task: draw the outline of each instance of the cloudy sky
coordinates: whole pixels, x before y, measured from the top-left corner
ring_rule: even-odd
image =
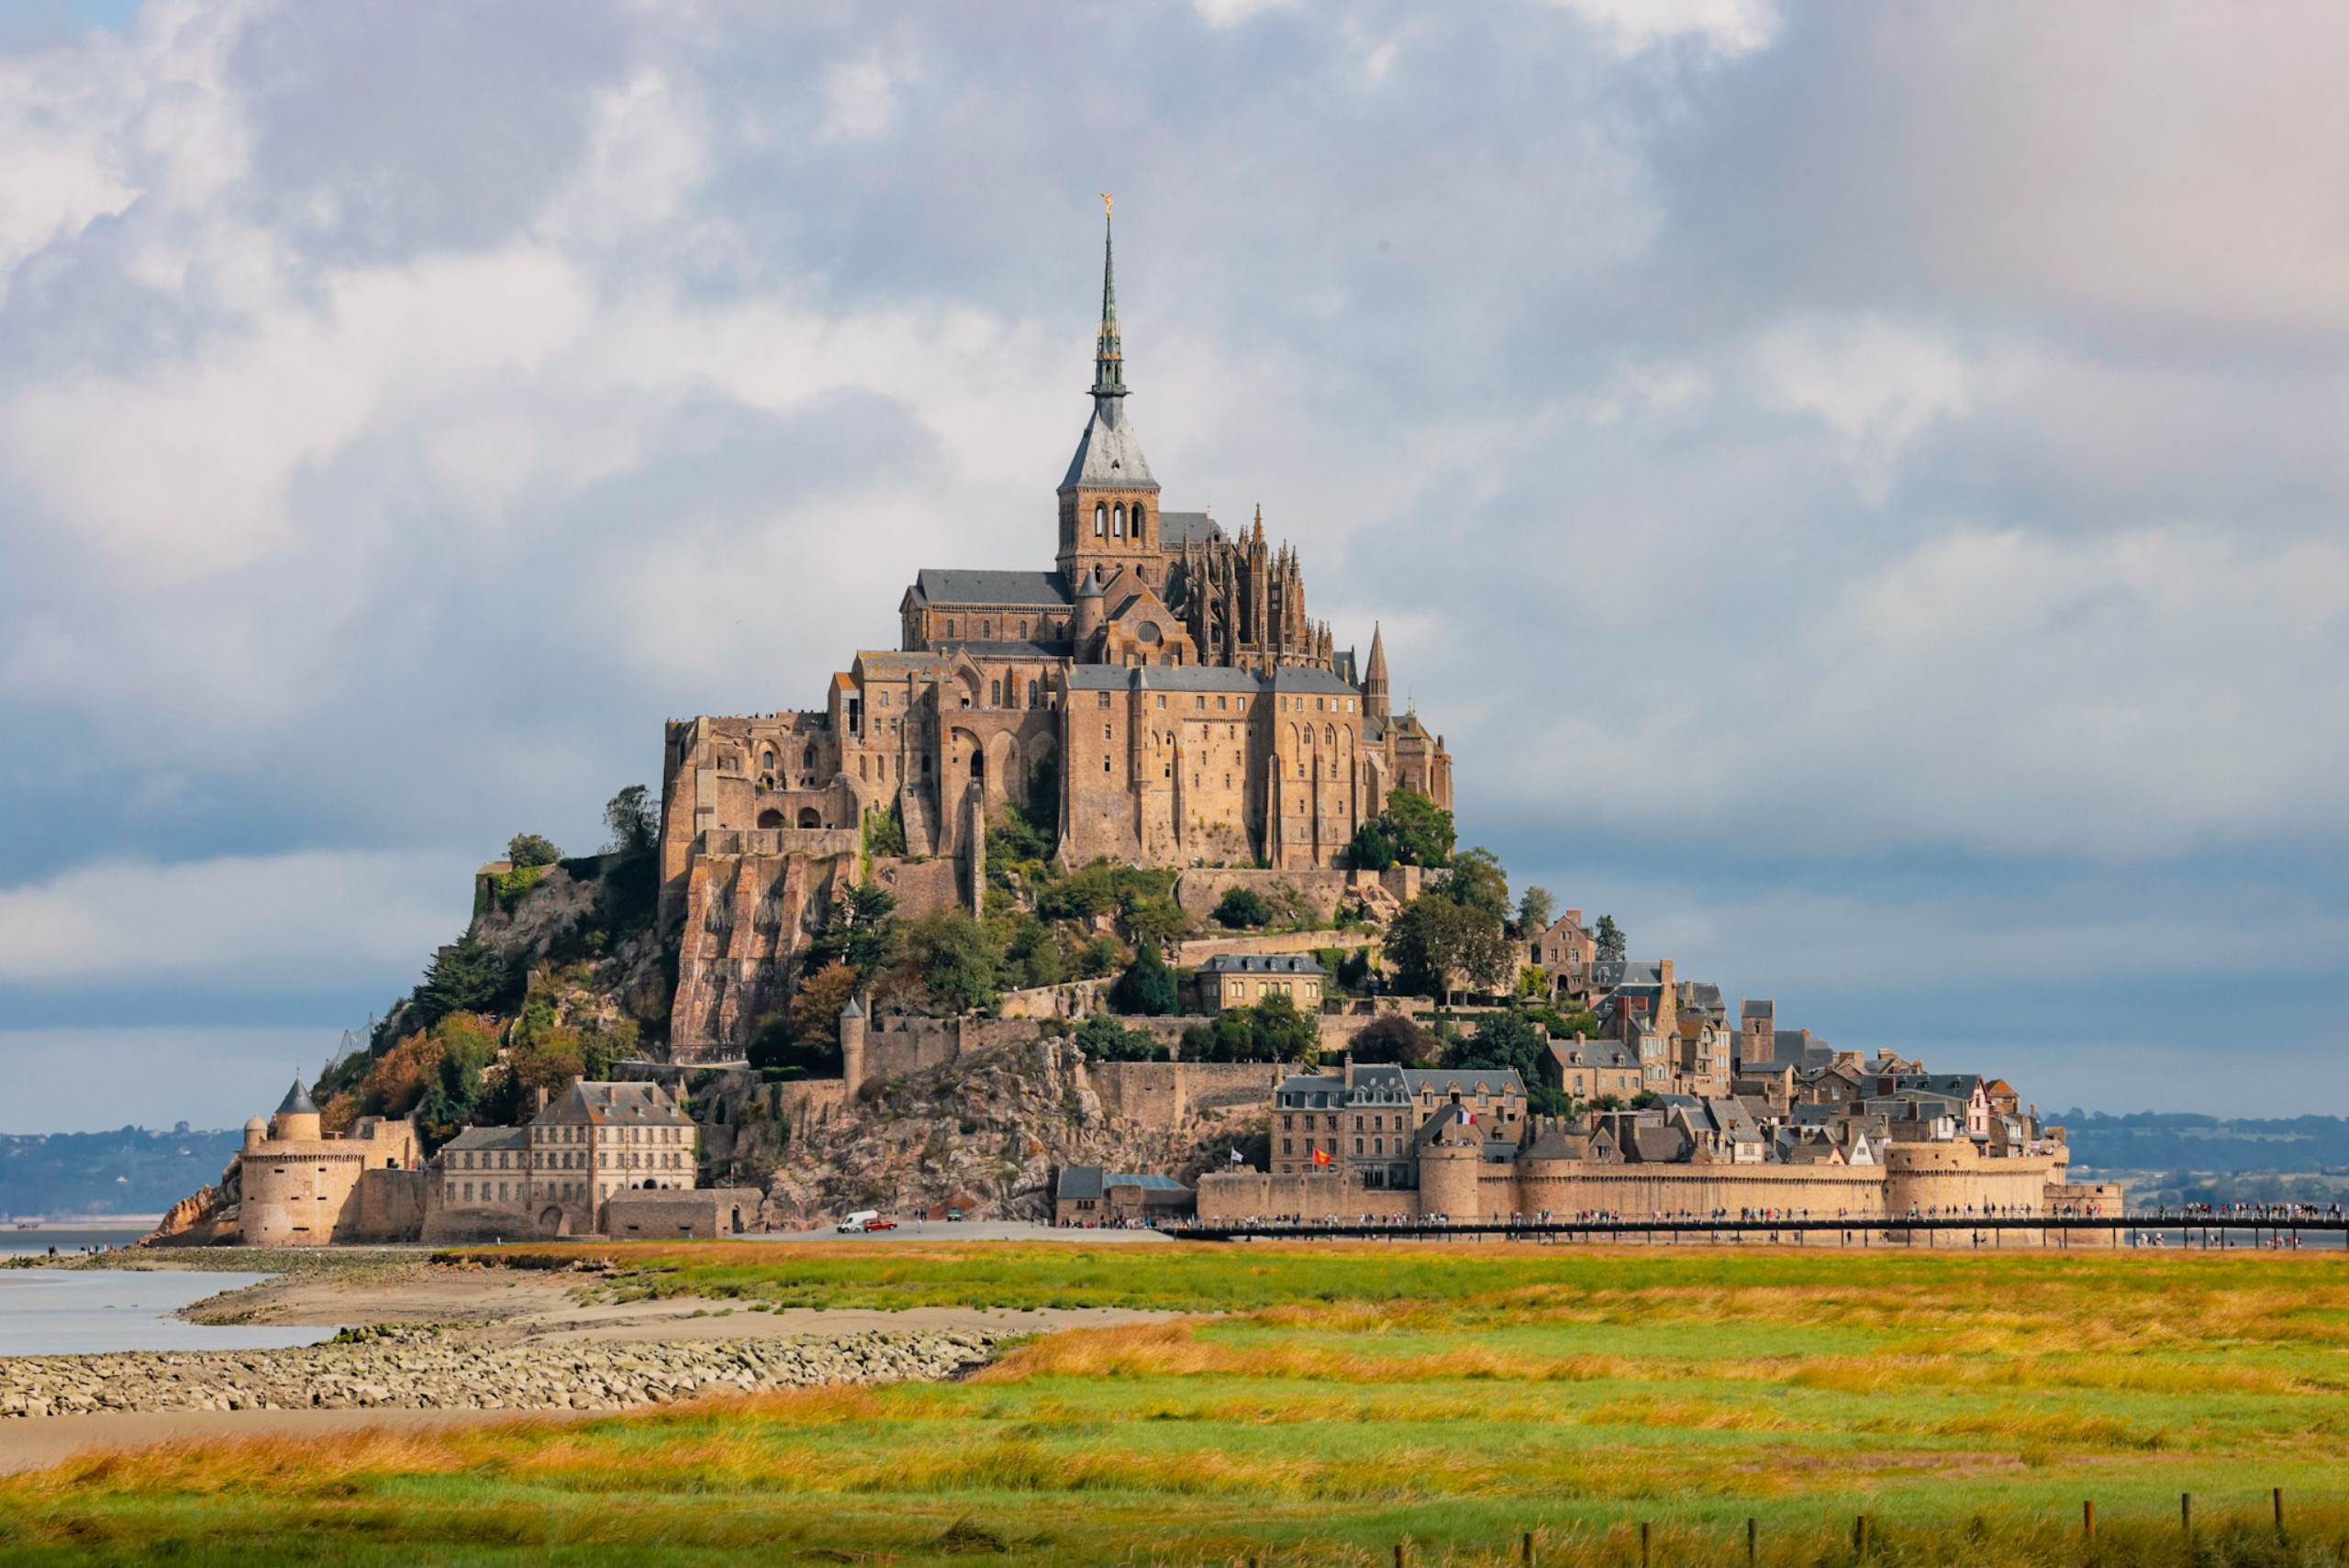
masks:
[[[941,6],[16,0],[0,16],[0,1131],[240,1120],[399,991],[467,917],[470,870],[523,828],[591,849],[613,789],[656,779],[662,718],[811,705],[853,649],[894,644],[896,599],[914,567],[1047,565],[1055,485],[1085,415],[1103,191],[1115,191],[1132,414],[1171,506],[1264,519],[1305,551],[1311,609],[1357,645],[1383,620],[1397,681],[1455,754],[1464,835],[1658,955],[1848,1045],[2007,1074],[2043,1106],[2272,1112],[2349,1109],[2349,896],[2343,894],[2349,630],[2349,15],[2332,6],[1793,7],[1750,0],[1544,0],[1448,7],[1252,3]]]

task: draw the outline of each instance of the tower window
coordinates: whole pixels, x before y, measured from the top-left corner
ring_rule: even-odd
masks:
[[[1108,529],[1108,508],[1105,503],[1097,503],[1095,517],[1095,531],[1097,538],[1106,537]]]
[[[1123,538],[1126,530],[1126,516],[1124,505],[1120,504],[1113,509],[1112,533],[1114,537]]]
[[[1145,514],[1143,505],[1137,503],[1132,509],[1132,536],[1139,540],[1144,537],[1144,523]]]

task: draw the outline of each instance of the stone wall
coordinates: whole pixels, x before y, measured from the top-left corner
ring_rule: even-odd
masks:
[[[685,884],[676,990],[672,1010],[671,1060],[680,1062],[740,1060],[761,1017],[783,1011],[788,1001],[796,958],[805,951],[841,877],[856,874],[853,854],[821,861],[796,855],[694,856]]]
[[[914,920],[941,909],[959,906],[963,902],[963,868],[955,859],[910,860],[893,857],[874,857],[870,863],[874,883],[897,899],[896,914],[905,920]]]
[[[1176,882],[1175,897],[1183,908],[1196,917],[1206,919],[1229,889],[1244,886],[1268,897],[1283,883],[1295,887],[1311,905],[1320,921],[1331,921],[1341,903],[1350,895],[1360,898],[1364,889],[1375,887],[1397,902],[1407,902],[1419,892],[1424,873],[1417,866],[1400,866],[1375,873],[1306,867],[1280,870],[1237,868],[1195,868],[1185,871]]]
[[[359,1183],[355,1210],[349,1234],[336,1239],[358,1242],[400,1242],[417,1240],[421,1234],[432,1173],[423,1170],[371,1169],[364,1172]]]
[[[1365,1215],[1408,1218],[1441,1212],[1455,1222],[1546,1214],[1555,1218],[1603,1213],[1629,1218],[1693,1217],[1755,1210],[1804,1211],[1812,1218],[1880,1219],[1923,1212],[2002,1207],[2043,1213],[2064,1167],[2052,1157],[1986,1160],[1967,1145],[1910,1145],[1892,1148],[1898,1162],[1882,1167],[1664,1164],[1655,1165],[1524,1160],[1510,1163],[1422,1159],[1419,1192],[1362,1188],[1345,1173],[1276,1177],[1261,1172],[1204,1175],[1198,1186],[1198,1215],[1207,1222],[1283,1216],[1350,1221]]]
[[[1111,1117],[1130,1118],[1153,1129],[1172,1130],[1191,1116],[1219,1116],[1235,1111],[1247,1115],[1268,1111],[1272,1092],[1288,1068],[1277,1063],[1107,1062],[1090,1064],[1085,1070],[1085,1084],[1099,1096],[1104,1111]]]
[[[1104,1008],[1106,993],[1115,981],[1102,978],[1047,986],[1012,990],[1003,993],[999,1013],[1004,1019],[1085,1018]]]
[[[1197,967],[1218,954],[1269,954],[1310,953],[1325,948],[1351,949],[1375,945],[1381,940],[1379,934],[1357,930],[1319,930],[1316,931],[1232,934],[1198,938],[1178,944],[1174,962],[1182,967]]]
[[[597,1227],[601,1233],[616,1240],[705,1240],[763,1229],[759,1215],[764,1194],[754,1187],[620,1191],[605,1200]]]

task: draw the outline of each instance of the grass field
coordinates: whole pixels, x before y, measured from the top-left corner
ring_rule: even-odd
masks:
[[[90,1461],[0,1483],[0,1562],[1389,1562],[1399,1540],[1416,1563],[1515,1562],[1529,1530],[1543,1563],[1636,1568],[1639,1522],[1651,1522],[1651,1568],[1742,1564],[1750,1517],[1767,1568],[1855,1565],[1854,1515],[1871,1516],[1866,1561],[1902,1563],[2349,1562],[2349,1259],[2265,1254],[1827,1254],[1761,1250],[1464,1247],[757,1247],[621,1251],[627,1272],[587,1289],[809,1306],[1132,1306],[1197,1314],[1174,1322],[1068,1332],[1024,1342],[963,1385],[806,1392],[609,1420],[307,1441],[261,1440]],[[2082,1540],[2080,1502],[2099,1504],[2099,1540]],[[2196,1494],[2197,1530],[2180,1529],[2178,1494]],[[2279,1540],[2268,1500],[2281,1485],[2289,1513]]]

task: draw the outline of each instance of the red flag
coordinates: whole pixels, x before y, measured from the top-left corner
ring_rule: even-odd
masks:
[[[1316,1148],[1313,1151],[1313,1162],[1317,1165],[1328,1165],[1330,1162],[1330,1152],[1326,1149]]]

